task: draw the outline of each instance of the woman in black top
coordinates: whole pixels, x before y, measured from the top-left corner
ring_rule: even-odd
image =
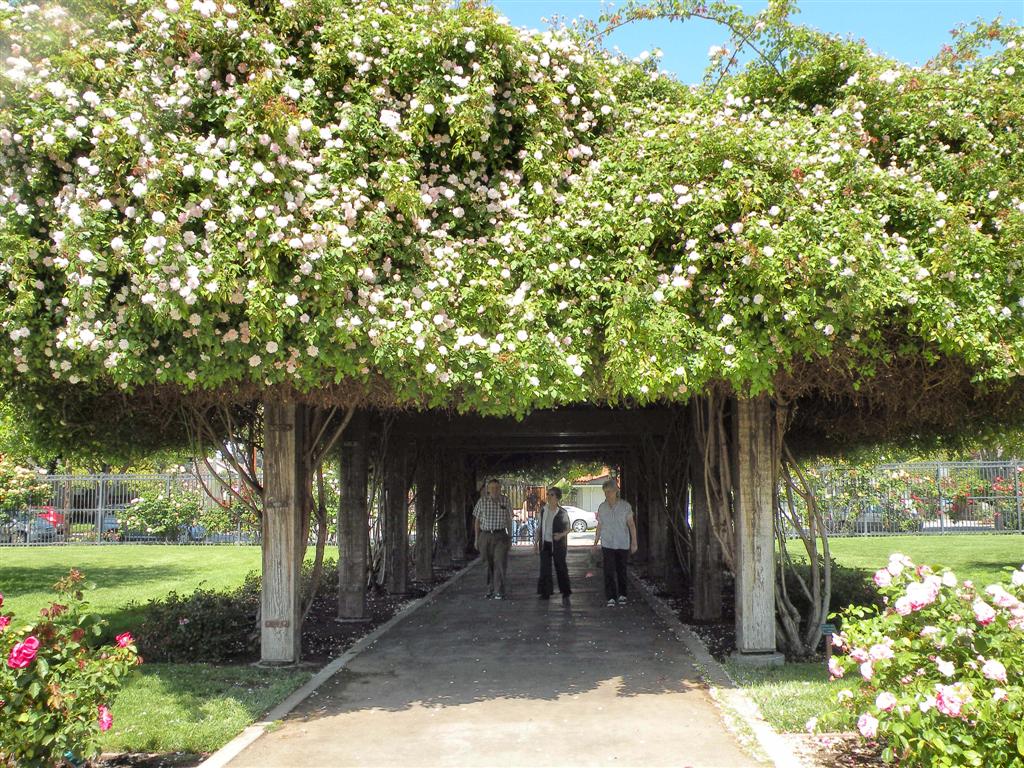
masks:
[[[540,556],[540,577],[538,583],[538,594],[543,599],[549,599],[553,591],[552,564],[556,575],[563,602],[568,602],[571,591],[566,559],[570,521],[568,513],[560,504],[562,493],[560,488],[552,487],[547,490],[547,504],[542,507],[540,513],[540,523],[538,527],[536,548]]]

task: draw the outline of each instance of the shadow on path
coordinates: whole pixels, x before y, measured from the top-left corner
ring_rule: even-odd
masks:
[[[536,557],[519,547],[512,555],[510,600],[485,600],[483,564],[431,604],[414,613],[354,660],[294,711],[282,727],[252,744],[232,765],[348,765],[403,766],[538,765],[750,766],[758,764],[743,754],[723,725],[694,668],[692,658],[641,599],[634,595],[625,607],[604,606],[602,571],[591,566],[589,550],[571,549],[569,559],[574,594],[569,608],[556,596],[546,602],[535,597]]]

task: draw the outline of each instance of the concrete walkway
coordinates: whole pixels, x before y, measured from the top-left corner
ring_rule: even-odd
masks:
[[[484,571],[480,565],[435,601],[410,616],[355,659],[294,711],[281,727],[257,740],[234,760],[231,766],[372,766],[377,768],[435,766],[642,766],[743,767],[761,765],[744,753],[723,725],[684,648],[637,595],[624,607],[604,607],[602,572],[589,566],[589,550],[571,548],[569,560],[574,595],[569,609],[556,596],[546,603],[535,596],[537,566],[531,549],[518,548],[512,557],[510,600],[485,600]]]

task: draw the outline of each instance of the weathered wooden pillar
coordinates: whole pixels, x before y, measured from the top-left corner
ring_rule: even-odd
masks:
[[[674,554],[671,549],[673,545],[666,506],[665,489],[658,480],[656,471],[645,472],[646,483],[645,504],[647,515],[647,548],[648,572],[651,578],[664,584],[668,581],[670,568]],[[654,457],[647,456],[648,461]]]
[[[448,508],[447,512],[448,524],[446,532],[453,565],[461,565],[465,563],[469,539],[466,520],[467,490],[467,469],[464,457],[458,455],[457,460],[451,462],[453,470],[449,475],[449,487]]]
[[[391,444],[384,458],[385,466],[385,520],[384,530],[387,564],[385,585],[390,594],[404,594],[408,592],[408,513],[407,452],[405,444]]]
[[[704,468],[704,452],[702,446],[693,441],[690,446],[689,470],[690,474],[690,500],[693,552],[692,564],[693,574],[693,617],[694,621],[713,622],[720,621],[723,614],[722,593],[724,565],[719,541],[714,534],[706,491]]]
[[[445,455],[438,458],[435,470],[435,508],[439,514],[436,521],[437,531],[437,539],[433,562],[435,567],[441,569],[450,569],[453,563],[450,537],[449,533],[451,509],[449,501],[451,494],[450,488],[452,472],[450,462]]]
[[[299,661],[301,650],[301,564],[305,543],[302,539],[301,505],[305,479],[301,460],[303,419],[299,418],[301,406],[269,399],[264,404],[264,510],[262,528],[261,661],[268,664],[291,664]]]
[[[634,512],[637,534],[637,551],[633,558],[634,562],[647,560],[649,549],[648,545],[650,520],[649,515],[648,491],[644,482],[644,475],[637,447],[632,447],[627,454],[624,469],[625,473],[624,482],[628,496],[624,496],[631,504]]]
[[[776,651],[775,606],[774,580],[775,576],[773,485],[775,479],[773,441],[773,413],[770,399],[764,395],[753,398],[736,400],[734,415],[735,458],[736,470],[734,495],[735,509],[735,588],[737,659],[761,665],[783,664],[785,658]]]
[[[338,568],[338,619],[347,620],[363,619],[367,618],[366,599],[369,535],[367,499],[368,471],[367,444],[368,431],[367,414],[359,413],[353,417],[342,439],[341,452],[339,507],[337,524],[339,553]]]
[[[433,573],[434,524],[435,506],[434,477],[434,455],[425,447],[421,447],[416,476],[416,515],[415,576],[417,581],[428,583],[432,581]]]

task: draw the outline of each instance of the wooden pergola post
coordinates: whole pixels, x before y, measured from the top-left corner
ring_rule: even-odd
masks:
[[[437,533],[437,544],[433,559],[434,566],[440,569],[449,569],[453,563],[449,531],[450,525],[451,506],[449,502],[452,471],[450,463],[444,455],[438,459],[435,469],[435,510],[440,510],[440,516],[436,519]]]
[[[449,507],[446,517],[448,521],[446,532],[453,565],[462,566],[466,561],[466,553],[469,541],[466,518],[467,518],[466,503],[467,470],[465,457],[460,455],[452,462],[453,470],[449,475]]]
[[[724,566],[720,544],[714,533],[706,493],[703,450],[694,439],[690,444],[689,458],[691,519],[693,548],[693,617],[695,621],[714,622],[721,620],[723,613],[722,594]]]
[[[665,584],[668,580],[673,556],[671,535],[665,496],[665,488],[659,483],[656,472],[649,472],[644,475],[646,479],[645,506],[647,513],[648,574],[657,581]]]
[[[353,418],[342,439],[340,455],[340,488],[337,526],[339,554],[338,565],[338,620],[361,620],[367,617],[366,596],[369,536],[367,491],[368,476],[367,437],[368,433],[367,414],[358,412]]]
[[[261,662],[268,664],[292,664],[299,661],[301,650],[301,564],[305,546],[302,535],[302,496],[306,479],[302,467],[302,421],[297,403],[269,400],[264,403],[265,439],[264,444],[264,500],[262,560],[261,621]]]
[[[753,398],[739,398],[735,403],[734,419],[735,429],[735,585],[737,659],[759,665],[775,665],[784,663],[784,656],[776,651],[775,604],[775,551],[773,498],[775,475],[774,466],[772,403],[766,395]]]
[[[384,532],[387,557],[386,588],[393,596],[408,593],[408,512],[407,451],[405,446],[391,444],[384,458],[385,466],[385,521]]]
[[[415,577],[417,581],[430,584],[433,576],[434,523],[435,509],[434,468],[435,459],[428,448],[422,446],[416,476],[416,533],[415,556]]]

